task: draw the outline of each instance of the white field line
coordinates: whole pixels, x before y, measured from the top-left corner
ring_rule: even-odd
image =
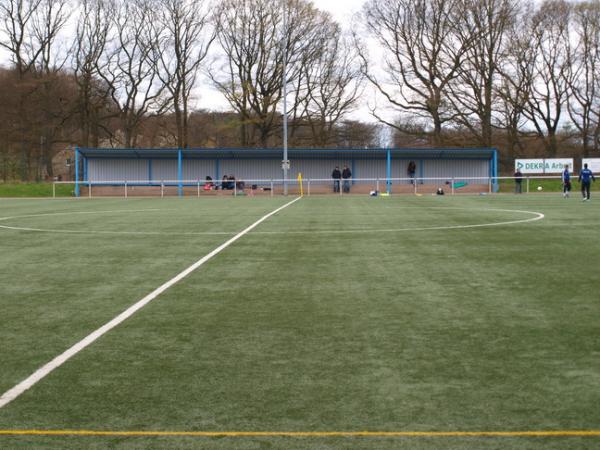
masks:
[[[531,222],[543,219],[546,216],[540,212],[505,209],[477,208],[458,208],[436,207],[427,207],[422,209],[436,209],[476,211],[505,212],[518,213],[534,215],[535,217],[510,221],[494,222],[476,224],[460,225],[444,225],[428,227],[380,228],[362,227],[364,228],[335,229],[325,230],[321,229],[305,230],[267,231],[256,231],[252,234],[278,235],[283,234],[341,234],[364,233],[386,233],[416,231],[441,230],[463,229],[509,225]],[[220,232],[216,231],[198,232],[169,232],[135,231],[69,230],[36,228],[2,225],[0,225],[0,228],[21,231],[41,232],[71,234],[91,234],[147,236],[152,235],[184,236],[199,235],[231,235],[235,232]],[[42,215],[30,215],[26,216],[19,216],[0,218],[0,221],[18,218],[29,217],[37,217]],[[96,213],[107,212],[121,212],[119,211],[99,211]],[[148,209],[139,211],[156,211]],[[56,213],[59,214],[69,214],[67,213]],[[43,214],[46,215],[56,215],[54,214]],[[75,214],[84,214],[82,213],[72,213]],[[414,209],[420,209],[416,206]]]
[[[90,345],[99,338],[120,324],[172,286],[177,283],[222,251],[263,222],[275,214],[299,200],[302,197],[298,197],[264,216],[212,251],[168,281],[134,304],[110,321],[87,336],[60,355],[38,369],[31,375],[3,394],[0,398],[0,409],[29,389],[45,377],[54,370],[59,367],[72,357]]]
[[[145,212],[168,211],[174,211],[174,209],[151,208],[153,209],[127,209],[111,210],[89,211],[67,211],[50,213],[36,214],[31,214],[15,216],[5,217],[0,218],[0,221],[5,221],[13,219],[25,218],[38,217],[55,216],[68,215],[85,215],[92,214],[115,213],[130,213]]]
[[[102,231],[80,230],[49,229],[3,225],[0,225],[0,228],[19,231],[42,232],[69,234],[99,234],[122,235],[234,235],[236,232],[185,232],[181,233],[132,231]],[[87,211],[61,212],[51,213],[22,215],[18,216],[4,217],[0,218],[0,222],[15,219],[38,217],[70,215],[81,215],[111,213],[129,213],[150,212],[175,211],[175,209],[169,209],[153,208],[155,209],[115,210]]]
[[[220,232],[216,231],[206,232],[164,232],[142,231],[109,231],[95,230],[97,231],[75,230],[45,229],[38,228],[20,227],[4,225],[0,225],[0,228],[19,231],[41,232],[65,234],[89,234],[124,235],[145,236],[154,235],[177,236],[210,235],[234,235],[236,232]]]
[[[429,227],[399,228],[383,228],[379,229],[371,228],[367,228],[340,230],[335,230],[289,231],[259,231],[252,233],[261,235],[274,234],[339,234],[362,233],[385,233],[411,231],[446,230],[475,228],[508,225],[531,222],[537,221],[545,218],[545,214],[532,211],[508,210],[498,209],[485,209],[489,211],[511,212],[529,214],[536,216],[528,219],[520,219],[511,221],[495,222],[478,224],[462,225],[435,226]]]

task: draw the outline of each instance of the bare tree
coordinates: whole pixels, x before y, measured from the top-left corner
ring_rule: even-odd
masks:
[[[53,177],[53,166],[52,161],[57,151],[57,144],[65,141],[65,125],[76,113],[75,105],[71,103],[71,95],[63,95],[69,88],[63,68],[68,58],[68,53],[63,43],[59,40],[59,33],[65,28],[71,13],[67,0],[42,0],[36,13],[33,17],[33,40],[37,48],[43,48],[37,66],[37,72],[40,79],[38,95],[39,99],[38,104],[40,111],[40,148],[38,178],[42,176],[41,168],[43,167],[48,176]]]
[[[57,87],[52,84],[61,78],[57,76],[67,57],[57,45],[59,34],[67,22],[70,12],[67,8],[67,0],[7,0],[0,3],[0,46],[8,52],[14,64],[18,77],[17,88],[19,95],[16,114],[20,138],[20,164],[21,178],[28,179],[32,173],[34,155],[37,148],[36,168],[36,178],[41,176],[41,166],[45,165],[49,174],[52,175],[53,144],[62,125],[69,117],[72,112],[56,107],[63,104],[52,97]],[[31,106],[35,110],[27,110]]]
[[[507,44],[502,57],[504,63],[497,67],[501,75],[500,79],[497,83],[495,89],[498,99],[497,114],[494,118],[495,126],[503,130],[506,135],[508,155],[510,159],[517,157],[517,152],[523,150],[522,136],[526,134],[527,120],[524,113],[534,81],[534,64],[537,52],[531,42],[531,21],[534,14],[534,6],[530,2],[521,7],[513,24],[508,31]]]
[[[32,39],[34,47],[41,49],[38,65],[38,70],[43,73],[48,73],[62,69],[68,57],[67,53],[58,40],[60,32],[64,29],[71,14],[69,6],[68,0],[42,0],[39,7],[33,17],[33,34]]]
[[[219,34],[218,38],[224,54],[225,64],[218,71],[212,70],[211,77],[216,87],[240,116],[241,145],[246,146],[253,142],[267,147],[269,137],[273,134],[278,123],[277,107],[282,99],[283,82],[284,54],[289,78],[291,86],[299,75],[303,62],[309,60],[306,53],[315,52],[322,22],[327,17],[320,13],[309,3],[303,0],[288,0],[285,10],[287,15],[287,47],[283,49],[283,10],[280,4],[267,0],[227,0],[221,5],[218,18]],[[259,134],[255,142],[248,133],[254,129]]]
[[[158,51],[157,57],[160,67],[158,73],[170,95],[177,129],[177,146],[185,149],[189,144],[189,137],[188,122],[190,113],[189,108],[191,93],[196,84],[199,70],[201,65],[206,58],[210,47],[216,37],[216,28],[211,26],[212,17],[208,10],[210,6],[207,2],[199,0],[160,0],[159,5],[156,35],[159,41],[156,47]]]
[[[64,28],[70,15],[67,0],[6,0],[0,3],[0,47],[4,48],[10,56],[19,75],[22,76],[29,72],[47,73],[52,70],[60,69],[66,60],[66,53],[55,50],[59,34]]]
[[[9,54],[20,76],[35,68],[35,65],[41,55],[44,51],[44,47],[38,47],[33,45],[32,37],[34,33],[34,17],[37,13],[43,0],[7,0],[0,2],[0,20],[1,24],[0,33],[0,47],[3,47]]]
[[[364,72],[366,76],[376,89],[389,103],[402,112],[409,112],[430,119],[433,125],[432,139],[435,146],[442,142],[442,128],[445,123],[453,119],[454,115],[447,97],[450,83],[457,77],[459,68],[476,35],[474,30],[464,28],[467,24],[461,18],[468,6],[465,0],[371,0],[364,8],[363,21],[369,34],[384,52],[383,67],[379,68],[384,76],[377,75],[377,71],[371,66],[365,47],[359,46]],[[398,129],[398,124],[385,120],[373,109],[372,114],[381,122]]]
[[[567,104],[570,117],[581,136],[584,157],[589,155],[591,151],[598,152],[600,148],[600,1],[594,0],[575,4],[573,10],[573,25],[576,38],[576,45],[573,55],[573,66],[575,73],[571,80],[570,88],[571,92],[570,100]]]
[[[40,6],[41,0],[9,0],[0,2],[0,47],[7,51],[16,69],[18,77],[13,86],[18,93],[18,98],[15,103],[17,123],[14,124],[17,129],[20,151],[19,171],[22,179],[28,179],[31,171],[32,150],[26,141],[29,124],[28,117],[25,113],[26,96],[32,89],[25,90],[23,84],[26,74],[35,69],[35,65],[44,48],[34,48],[31,42],[31,37],[34,31],[33,18]]]
[[[370,148],[377,147],[378,125],[369,121],[368,123],[351,120],[342,120],[335,126],[336,136],[336,146],[341,147]]]
[[[104,121],[114,115],[114,111],[109,111],[107,105],[110,97],[107,84],[102,81],[98,73],[98,69],[101,60],[106,51],[107,41],[111,31],[112,18],[114,13],[114,4],[108,0],[81,0],[80,10],[72,52],[72,67],[78,88],[80,128],[81,132],[81,144],[85,146],[98,146],[100,131]]]
[[[460,39],[468,39],[466,45],[468,49],[460,66],[457,78],[449,85],[451,92],[449,98],[455,110],[455,121],[470,132],[480,145],[487,147],[492,147],[493,115],[495,107],[498,100],[494,87],[499,81],[499,70],[505,63],[508,32],[514,23],[520,2],[519,0],[475,0],[470,3],[470,8],[464,12],[463,21],[472,25],[467,25],[464,29],[473,31],[476,36],[462,35]]]
[[[301,97],[304,108],[306,119],[311,129],[313,145],[326,146],[335,139],[333,132],[340,120],[355,107],[362,88],[363,77],[355,49],[348,40],[343,37],[339,25],[331,22],[328,29],[322,29],[320,51],[303,66],[303,72],[306,83],[306,95]]]
[[[17,150],[18,146],[14,144],[20,139],[20,131],[16,126],[16,118],[14,112],[16,111],[18,102],[18,90],[14,87],[18,82],[18,76],[15,70],[0,68],[0,103],[2,107],[0,111],[0,173],[4,182],[18,178],[19,168],[17,164],[19,160]]]
[[[274,108],[281,96],[281,64],[276,61],[281,61],[283,56],[278,33],[278,23],[281,18],[279,9],[269,2],[263,1],[227,0],[220,6],[218,17],[219,34],[218,39],[226,59],[225,64],[216,72],[211,70],[211,77],[216,87],[225,97],[234,110],[240,114],[240,141],[242,146],[247,146],[251,140],[247,128],[254,123],[253,114],[258,114],[256,121],[261,121],[267,129],[273,122]]]
[[[569,29],[571,5],[564,0],[547,0],[542,3],[531,21],[531,38],[529,51],[532,58],[531,62],[532,78],[525,108],[523,113],[533,125],[538,136],[543,139],[548,157],[556,156],[558,145],[557,134],[568,97],[572,74],[572,53]]]
[[[117,110],[122,130],[122,136],[112,136],[122,145],[134,148],[137,144],[137,130],[144,119],[150,114],[161,114],[167,105],[163,95],[166,86],[159,80],[156,44],[157,40],[154,34],[154,28],[148,25],[155,19],[153,4],[145,0],[119,0],[111,18],[113,32],[107,42],[107,49],[98,62],[97,73],[105,83],[114,105]]]

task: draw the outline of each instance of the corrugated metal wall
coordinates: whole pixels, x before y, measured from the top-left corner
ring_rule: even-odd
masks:
[[[266,180],[275,179],[282,179],[281,160],[268,160],[220,160],[220,176],[226,175],[233,175],[237,178],[244,179]],[[289,172],[291,178],[295,178],[300,171],[305,179],[330,179],[334,167],[337,166],[342,170],[345,164],[352,170],[353,166],[351,159],[324,159],[302,160],[292,160]],[[386,164],[385,160],[354,160],[354,177],[369,178],[385,177],[386,168]]]
[[[163,180],[170,181],[174,181],[178,179],[178,164],[177,160],[152,160],[152,181],[159,182]]]
[[[295,160],[291,161],[291,167],[290,172],[295,177],[300,171],[305,179],[330,179],[332,172],[337,165],[341,171],[346,163],[351,169],[351,160],[339,159],[332,160],[328,159],[326,160]]]
[[[355,160],[355,165],[353,173],[353,177],[358,178],[367,178],[374,179],[379,178],[381,179],[386,177],[386,170],[387,164],[386,160],[382,159],[376,160]]]
[[[238,159],[239,160],[224,159],[219,161],[220,171],[220,175],[221,179],[225,175],[233,175],[236,179],[257,180],[261,180],[278,179],[282,178],[281,161],[277,160],[262,159],[258,160]]]
[[[407,171],[409,160],[392,160],[392,166],[391,170],[392,174],[392,178],[407,178],[408,176]],[[417,167],[416,175],[419,176],[419,168]],[[417,163],[417,161],[414,162]]]
[[[184,180],[205,180],[206,176],[210,176],[211,178],[215,179],[216,175],[215,170],[215,162],[208,160],[184,160],[182,169],[184,174],[182,175]]]
[[[108,159],[92,159],[88,161],[88,180],[93,182],[108,181],[148,181],[148,165],[146,160],[130,160]]]
[[[152,160],[150,169],[148,159],[133,160],[113,159],[90,159],[88,163],[88,176],[91,181],[147,181],[150,173],[154,182],[163,180],[177,181],[177,160]],[[224,175],[232,175],[239,179],[265,180],[282,178],[281,160],[259,159],[255,160],[241,159],[235,160],[223,159],[218,162],[219,174],[217,174],[217,163],[213,160],[183,160],[183,180],[204,180],[207,175],[215,179]],[[355,178],[381,179],[386,177],[386,159],[365,160],[337,159],[312,159],[310,160],[292,160],[289,173],[290,178],[295,178],[298,172],[302,172],[304,179],[330,179],[333,168],[337,165],[341,169],[347,164],[351,169]],[[487,177],[489,173],[489,160],[472,160],[448,159],[446,160],[415,160],[417,167],[416,175],[428,178],[460,178]],[[392,178],[407,178],[408,160],[392,160]]]
[[[428,178],[460,178],[487,177],[489,174],[489,162],[480,160],[429,160],[424,161],[423,170],[423,177]],[[417,174],[419,174],[419,169],[417,166]]]

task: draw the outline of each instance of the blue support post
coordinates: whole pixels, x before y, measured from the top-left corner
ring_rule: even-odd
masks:
[[[492,172],[493,179],[493,189],[494,193],[499,191],[498,176],[498,153],[497,149],[493,148],[493,174]]]
[[[182,150],[178,148],[178,196],[181,197],[183,196],[183,178],[182,157]]]
[[[79,179],[79,150],[77,146],[75,149],[75,162],[74,160],[75,166],[75,196],[78,197],[80,196]]]
[[[490,178],[489,183],[491,186],[493,183],[492,179],[493,175],[493,156],[489,159],[488,164],[488,177]]]
[[[89,181],[88,178],[88,159],[87,157],[83,157],[83,181]]]
[[[386,191],[389,195],[391,192],[391,172],[392,174],[391,167],[391,148],[387,148],[387,154],[386,175]]]

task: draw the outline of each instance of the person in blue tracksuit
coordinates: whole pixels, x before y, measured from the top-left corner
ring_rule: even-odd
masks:
[[[565,169],[562,173],[563,195],[563,197],[568,198],[571,190],[571,180],[570,182],[571,175],[569,171],[569,165],[565,165]]]
[[[588,164],[586,163],[580,173],[578,178],[581,185],[581,189],[583,197],[583,201],[590,200],[590,186],[592,181],[595,181],[595,177],[590,169],[588,169]]]

